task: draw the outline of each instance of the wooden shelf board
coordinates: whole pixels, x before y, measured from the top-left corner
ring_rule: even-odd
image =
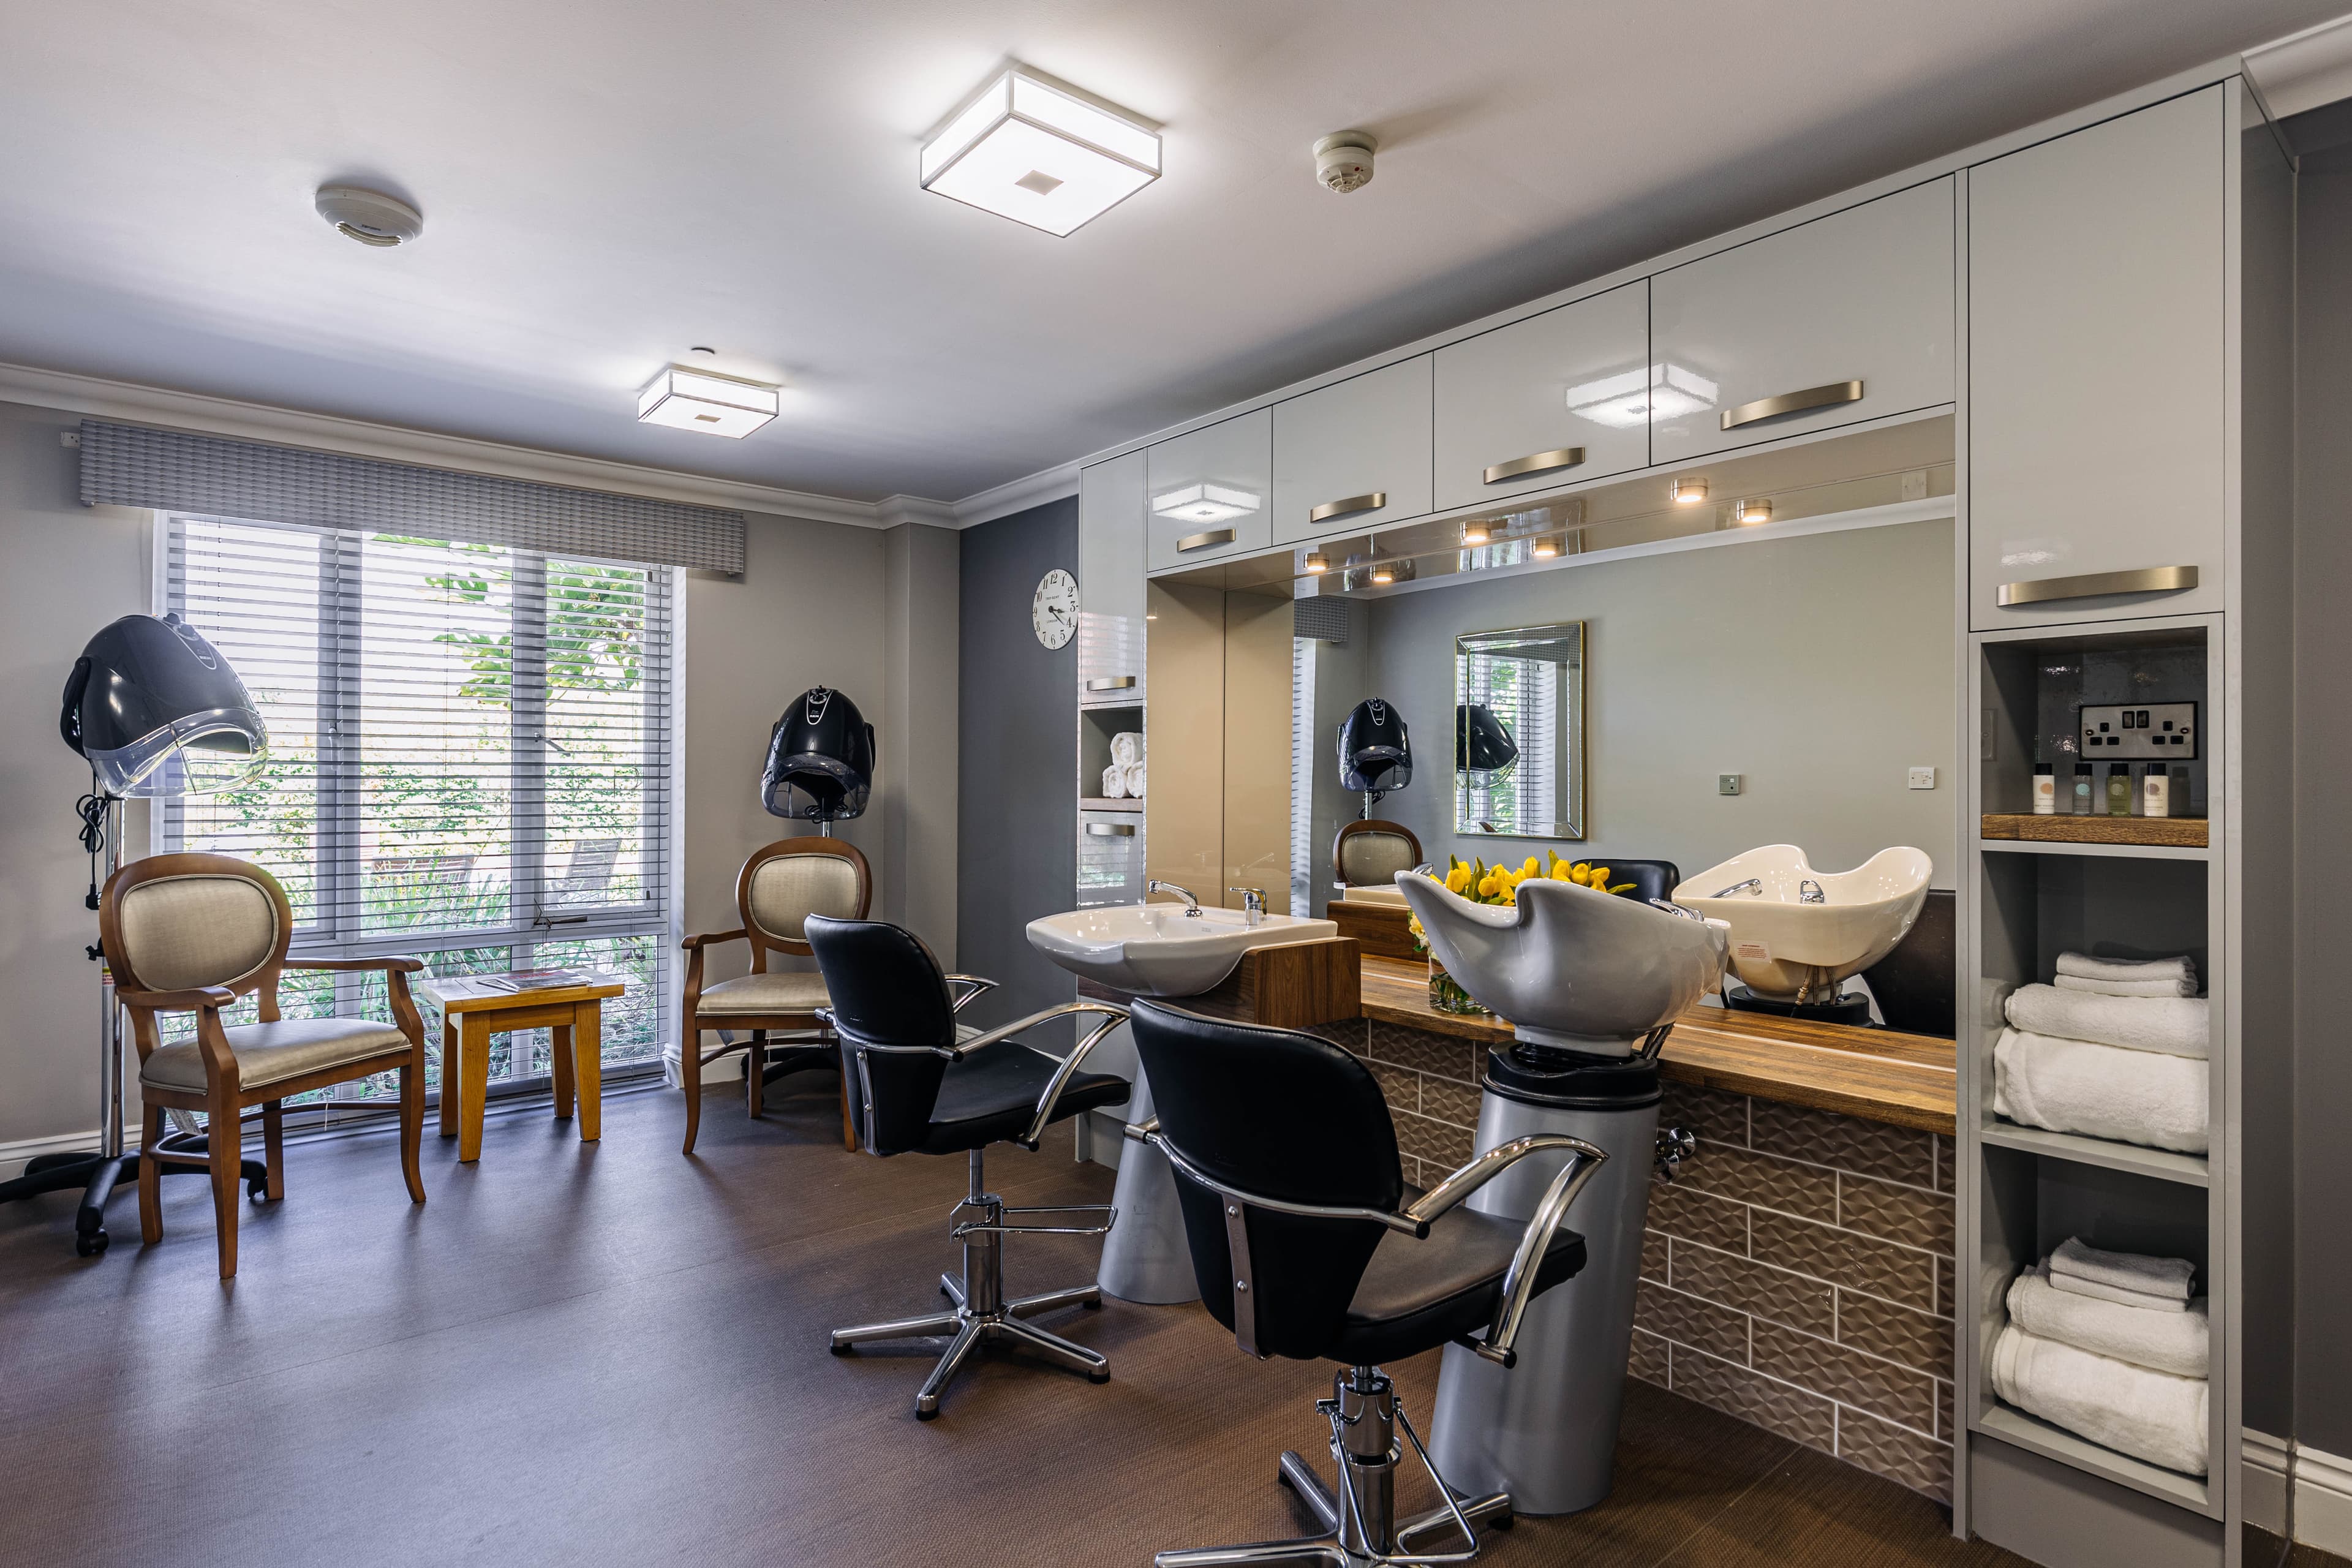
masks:
[[[2096,845],[2205,849],[2209,843],[2209,818],[2017,814],[1987,812],[1980,818],[1980,838],[1990,841],[2018,841],[2074,846]]]
[[[2134,1459],[2006,1405],[1995,1403],[1973,1425],[1974,1430],[2215,1520],[2223,1516],[2210,1482]]]
[[[1078,803],[1079,809],[1083,812],[1140,813],[1145,809],[1145,801],[1139,798],[1123,797],[1118,799],[1081,796]]]
[[[2142,1174],[2201,1188],[2210,1184],[2207,1161],[2202,1157],[1999,1121],[1989,1121],[1979,1128],[1980,1141],[1996,1146]]]

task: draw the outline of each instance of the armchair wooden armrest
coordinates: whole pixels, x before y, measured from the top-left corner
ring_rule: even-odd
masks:
[[[404,973],[417,973],[425,967],[422,958],[407,955],[384,955],[368,958],[287,960],[282,967],[292,970],[353,972],[384,971]]]
[[[681,940],[681,946],[684,951],[694,952],[709,945],[715,945],[732,941],[742,940],[749,936],[746,930],[740,928],[721,932],[688,935]]]
[[[236,1000],[236,993],[226,987],[207,986],[164,992],[155,992],[123,988],[117,991],[117,999],[125,1005],[160,1011],[193,1011],[207,1007],[225,1008],[233,1005]]]

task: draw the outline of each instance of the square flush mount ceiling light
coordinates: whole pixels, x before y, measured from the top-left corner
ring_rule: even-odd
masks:
[[[1678,418],[1714,407],[1718,395],[1717,384],[1670,362],[1625,372],[1567,388],[1565,402],[1571,415],[1613,428],[1633,428],[1653,421]]]
[[[1261,499],[1252,492],[1205,483],[1173,490],[1152,499],[1153,514],[1189,521],[1221,522],[1255,512]]]
[[[778,416],[781,390],[775,386],[673,364],[657,375],[638,395],[638,421],[740,438]]]
[[[1160,140],[1155,124],[1055,84],[1024,67],[1013,66],[991,81],[923,147],[919,165],[921,187],[1063,237],[1160,176]]]

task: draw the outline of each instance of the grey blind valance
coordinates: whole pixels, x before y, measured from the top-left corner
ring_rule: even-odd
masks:
[[[122,505],[320,528],[374,531],[419,537],[500,544],[546,553],[739,573],[745,568],[744,519],[741,512],[156,428],[86,419],[80,426],[80,499],[85,505]]]

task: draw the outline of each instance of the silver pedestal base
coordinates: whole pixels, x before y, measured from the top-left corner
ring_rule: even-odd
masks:
[[[1596,1111],[1528,1105],[1489,1091],[1484,1098],[1475,1147],[1480,1153],[1529,1132],[1559,1132],[1588,1140],[1610,1154],[1567,1220],[1587,1243],[1587,1261],[1580,1273],[1531,1303],[1516,1342],[1517,1365],[1507,1370],[1454,1344],[1444,1349],[1430,1445],[1438,1468],[1473,1489],[1507,1490],[1522,1515],[1543,1516],[1581,1511],[1608,1497],[1630,1348],[1648,1194],[1656,1152],[1657,1106]],[[1467,1201],[1472,1209],[1519,1222],[1530,1217],[1566,1156],[1546,1154],[1524,1159]]]
[[[1097,1279],[1103,1292],[1123,1300],[1141,1304],[1174,1304],[1198,1300],[1201,1294],[1192,1267],[1172,1171],[1165,1155],[1154,1147],[1130,1141],[1121,1150],[1112,1204],[1120,1220],[1106,1238]],[[1139,1064],[1133,1072],[1133,1089],[1126,1117],[1129,1122],[1143,1123],[1156,1112],[1148,1081]]]

